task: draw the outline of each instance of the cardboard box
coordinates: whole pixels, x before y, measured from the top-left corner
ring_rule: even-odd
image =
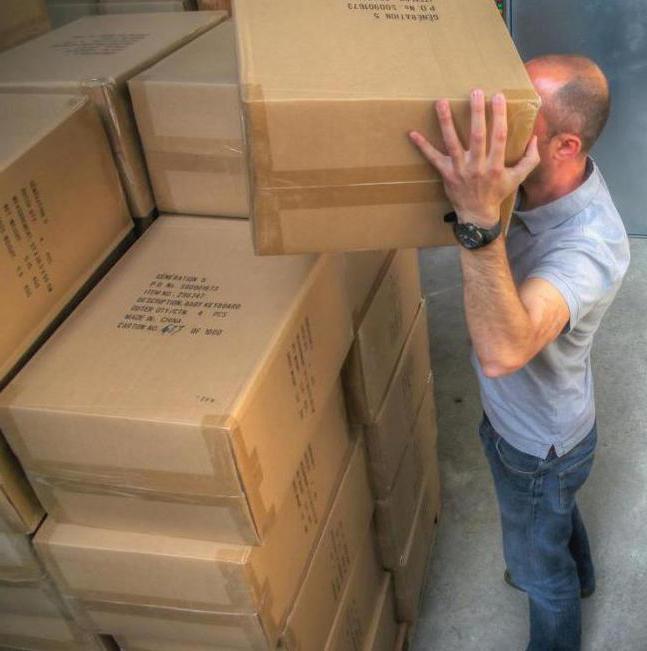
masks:
[[[397,619],[404,622],[413,623],[417,618],[422,591],[425,585],[428,564],[436,534],[441,505],[439,472],[431,472],[420,494],[414,526],[410,533],[406,551],[402,562],[393,571]]]
[[[0,532],[0,582],[23,582],[36,581],[44,578],[44,570],[34,553],[31,544],[31,540],[27,535],[7,532]]]
[[[387,261],[391,261],[394,251],[358,251],[344,254],[345,268],[345,276],[349,302],[356,331],[360,326],[365,313],[379,285],[379,281],[385,273]]]
[[[79,97],[0,94],[0,119],[4,131],[0,151],[0,202],[5,206],[0,221],[0,233],[4,243],[0,251],[0,276],[4,280],[0,289],[0,301],[3,326],[0,330],[0,389],[14,369],[118,245],[133,230],[107,141],[95,109],[86,99]]]
[[[373,614],[367,639],[366,645],[362,648],[368,651],[395,651],[395,647],[399,632],[399,627],[395,620],[395,605],[392,582],[392,578],[390,574],[386,574],[383,578],[377,605]]]
[[[67,488],[55,496],[60,502],[55,518],[71,520],[77,504],[64,498],[101,492],[114,495],[114,503],[77,524],[145,532],[166,513],[163,533],[251,545],[263,540],[290,488],[291,479],[322,416],[323,409],[336,384],[352,335],[340,256],[331,255],[265,259],[254,256],[246,222],[166,215],[155,222],[0,396],[0,425],[42,498],[47,499],[46,483]]]
[[[186,12],[181,14],[87,16],[62,27],[0,55],[0,92],[83,93],[94,101],[102,116],[133,216],[147,219],[155,208],[128,95],[127,80],[163,57],[217,24],[226,17],[224,13]]]
[[[225,11],[231,15],[231,4],[232,0],[197,0],[197,6],[198,10],[210,10]]]
[[[375,522],[380,554],[383,566],[388,569],[393,569],[401,562],[405,554],[409,534],[414,522],[418,498],[425,478],[430,473],[438,473],[436,445],[437,434],[436,417],[433,393],[433,382],[430,382],[418,414],[413,437],[411,437],[397,471],[392,489],[388,496],[376,502]]]
[[[238,217],[249,217],[249,196],[246,167],[243,151],[242,121],[235,51],[235,38],[233,22],[227,21],[203,35],[131,80],[129,86],[138,127],[156,202],[160,211]]]
[[[50,30],[50,24],[44,0],[3,0],[0,4],[0,51],[10,48]]]
[[[85,16],[125,13],[145,13],[175,12],[188,10],[189,6],[186,0],[167,0],[156,2],[108,2],[96,0],[92,2],[63,2],[49,3],[48,10],[53,29],[60,27]]]
[[[289,651],[293,649],[319,651],[324,647],[338,610],[354,564],[363,552],[363,543],[369,529],[374,506],[367,475],[364,447],[358,442],[346,474],[340,485],[338,494],[313,556],[282,635],[282,646]]]
[[[252,208],[256,250],[261,254],[362,249],[410,248],[455,243],[452,231],[442,218],[450,209],[440,179],[409,142],[406,134],[414,128],[426,134],[437,147],[442,143],[432,104],[437,98],[451,98],[461,137],[466,138],[469,122],[469,91],[480,86],[488,97],[502,89],[507,93],[510,131],[506,158],[510,164],[523,155],[540,103],[498,10],[491,0],[438,0],[428,3],[309,3],[298,0],[285,1],[279,13],[271,0],[240,0],[235,3],[240,75],[250,168]],[[502,211],[507,219],[512,209],[512,197]]]
[[[426,392],[430,373],[429,346],[425,303],[422,301],[408,335],[381,407],[374,423],[364,428],[369,458],[369,468],[374,491],[377,499],[384,499],[391,492],[397,471],[406,447],[412,436],[415,427],[417,414]]]
[[[33,532],[44,517],[44,511],[26,478],[17,460],[0,434],[0,533],[28,534]]]
[[[95,626],[107,630],[112,630],[119,645],[124,651],[213,651],[217,649],[256,651],[268,651],[269,647],[260,622],[255,614],[246,613],[242,614],[223,613],[195,610],[185,610],[165,609],[103,602],[83,603],[86,613]]]
[[[45,580],[35,582],[0,582],[0,648],[25,649],[43,651],[98,651],[116,648],[106,640],[102,640],[81,630],[51,584]]]
[[[385,396],[388,385],[410,329],[419,307],[421,296],[417,251],[413,249],[394,251],[371,297],[357,328],[355,338],[344,371],[344,380],[347,392],[351,418],[358,423],[367,424],[374,423]]]
[[[311,648],[322,649],[331,626],[351,568],[359,552],[364,532],[368,530],[373,506],[366,474],[365,454],[360,440],[357,440],[341,481],[337,478],[338,491],[308,566],[304,581],[300,587],[295,606],[288,619],[288,630],[293,631],[296,624],[298,633],[289,638],[299,644],[311,638],[319,645]],[[89,601],[86,597],[82,604],[89,625],[98,630],[111,632],[126,649],[191,649],[216,648],[239,649],[262,649],[275,648],[276,642],[261,612],[218,612],[206,610],[198,604],[192,609],[167,608],[100,601]],[[277,564],[284,564],[289,555],[284,553]],[[205,588],[214,587],[207,575]]]
[[[39,530],[34,541],[38,552],[62,592],[84,602],[97,601],[192,610],[256,614],[269,643],[276,642],[280,629],[298,589],[314,546],[332,504],[339,481],[349,460],[350,446],[342,395],[339,389],[327,407],[327,412],[293,476],[290,493],[277,512],[275,522],[263,546],[238,546],[202,541],[105,530],[57,523],[49,518]],[[214,637],[213,645],[224,643],[227,639]],[[99,629],[105,633],[124,632],[119,630]]]
[[[343,594],[333,625],[324,648],[328,651],[353,651],[366,648],[370,633],[371,619],[381,595],[381,588],[388,575],[381,567],[377,556],[375,534],[371,526],[365,534],[362,549],[356,559]]]

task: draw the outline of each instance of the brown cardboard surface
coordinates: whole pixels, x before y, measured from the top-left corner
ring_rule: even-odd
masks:
[[[418,412],[426,391],[430,373],[430,365],[427,317],[425,303],[422,301],[408,335],[382,404],[374,423],[364,428],[369,456],[369,468],[374,491],[377,499],[384,499],[392,489],[397,469],[400,464],[405,449],[413,433]]]
[[[17,460],[0,434],[0,532],[7,533],[27,534],[34,532],[44,515],[44,511],[21,469]]]
[[[414,433],[407,445],[395,477],[392,489],[388,496],[376,502],[375,523],[381,559],[385,568],[392,569],[398,565],[404,557],[410,531],[414,522],[418,500],[425,476],[432,472],[438,472],[436,454],[437,425],[433,392],[433,381],[430,381],[417,416]]]
[[[510,130],[507,153],[509,163],[521,157],[531,133],[539,101],[506,28],[492,0],[437,0],[433,3],[305,3],[300,0],[288,0],[278,13],[270,0],[242,0],[235,3],[242,99],[250,165],[252,212],[257,252],[265,254],[361,249],[406,248],[454,243],[451,229],[441,218],[451,209],[439,179],[408,141],[407,132],[414,129],[424,132],[437,147],[442,144],[432,102],[442,97],[451,98],[461,135],[464,139],[469,121],[469,91],[481,86],[488,97],[501,89],[507,94]],[[512,206],[509,200],[503,212],[507,219]]]
[[[318,535],[332,503],[340,478],[348,460],[350,449],[342,395],[339,389],[326,408],[327,412],[291,480],[291,492],[278,510],[274,524],[263,546],[238,546],[183,538],[174,538],[61,524],[49,519],[39,530],[35,538],[36,548],[63,593],[84,601],[98,601],[225,613],[256,612],[270,640],[276,642],[280,626],[295,595]],[[214,644],[224,643],[224,639],[214,638]]]
[[[94,101],[102,116],[133,217],[147,218],[153,209],[154,204],[133,116],[126,83],[128,79],[224,19],[225,14],[216,12],[186,12],[180,14],[176,13],[88,16],[75,21],[0,55],[0,92],[83,93]]]
[[[351,418],[357,422],[368,425],[375,422],[404,343],[418,310],[421,296],[417,250],[408,249],[395,251],[362,317],[344,370],[344,381],[348,395]]]
[[[326,651],[354,651],[364,648],[368,641],[370,632],[371,618],[381,595],[381,588],[387,575],[381,567],[377,557],[375,535],[371,526],[364,536],[362,549],[355,561],[340,603],[329,635],[325,645]]]
[[[36,581],[8,582],[0,581],[0,648],[25,649],[44,651],[101,651],[116,650],[113,644],[83,631],[75,621],[68,607],[62,600],[52,584],[46,578]]]
[[[67,96],[0,94],[0,120],[3,125],[3,137],[0,143],[0,199],[5,207],[0,226],[6,242],[0,253],[0,275],[3,279],[0,295],[0,385],[42,333],[133,227],[130,219],[105,135],[94,107],[84,98]]]
[[[44,577],[44,570],[33,551],[30,538],[24,534],[0,532],[0,582],[20,582],[37,581]]]
[[[149,607],[96,602],[83,604],[84,609],[92,625],[99,629],[113,631],[116,639],[124,651],[211,651],[215,649],[239,649],[249,651],[267,651],[269,647],[259,618],[253,613],[238,614],[153,608]]]
[[[235,509],[242,526],[233,528],[223,521],[230,542],[259,542],[290,488],[291,479],[323,414],[322,410],[334,388],[352,336],[340,256],[331,255],[265,259],[254,256],[246,222],[166,215],[154,223],[0,396],[0,425],[29,475],[89,485],[91,492],[99,484],[126,501],[138,496],[196,505],[244,502],[245,510]],[[105,528],[120,528],[117,508],[106,514]]]
[[[0,5],[0,51],[10,48],[41,34],[49,30],[50,26],[45,0],[4,0]]]
[[[371,620],[370,627],[366,643],[362,648],[366,651],[395,651],[395,646],[399,631],[399,627],[395,620],[395,605],[393,592],[392,579],[391,574],[386,574],[383,579],[377,604]]]
[[[400,565],[393,570],[397,619],[401,621],[412,623],[417,619],[420,598],[427,576],[427,567],[435,538],[441,506],[439,473],[436,466],[435,471],[431,471],[423,488],[420,493],[415,522],[410,534],[404,557]]]
[[[342,480],[330,514],[322,533],[282,635],[282,645],[289,651],[293,649],[319,651],[324,647],[355,562],[362,553],[364,539],[369,528],[374,506],[368,480],[364,448],[362,442],[358,441],[345,476]]]
[[[394,252],[386,251],[361,251],[344,254],[346,284],[353,320],[356,330],[359,328],[366,310],[379,284],[379,280],[385,272],[385,265],[391,258]]]
[[[231,6],[232,0],[197,0],[197,8],[202,11],[206,10],[210,10],[225,11],[231,15]]]
[[[243,152],[242,120],[236,62],[234,26],[229,20],[204,34],[129,81],[129,87],[139,131],[156,202],[160,211],[248,218],[249,213],[249,197],[246,165]]]

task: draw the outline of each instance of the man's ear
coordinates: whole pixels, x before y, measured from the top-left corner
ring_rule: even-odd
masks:
[[[573,160],[579,157],[582,152],[582,143],[581,139],[577,134],[569,133],[561,133],[554,137],[555,139],[555,148],[554,153],[557,159],[565,161]]]

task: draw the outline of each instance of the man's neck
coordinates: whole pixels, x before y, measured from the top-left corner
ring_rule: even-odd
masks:
[[[583,161],[579,161],[568,168],[563,168],[556,172],[529,178],[522,184],[521,205],[522,210],[531,210],[554,201],[576,190],[586,180],[586,157]]]

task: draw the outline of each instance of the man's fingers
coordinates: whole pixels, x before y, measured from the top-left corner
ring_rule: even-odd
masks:
[[[471,94],[471,119],[470,142],[470,156],[473,161],[480,161],[485,157],[486,149],[486,129],[485,106],[485,100],[483,91],[479,89],[474,89]]]
[[[457,134],[454,123],[449,103],[447,100],[440,100],[436,102],[436,110],[444,142],[449,156],[452,160],[456,168],[462,167],[464,160],[465,152]]]
[[[530,141],[522,158],[512,169],[513,173],[518,180],[518,183],[522,183],[537,165],[540,161],[540,157],[537,145],[537,136],[533,136]]]
[[[505,154],[507,139],[507,110],[505,96],[500,93],[496,93],[492,99],[492,112],[493,116],[492,125],[492,132],[490,152],[490,164],[495,167],[502,168],[505,164]]]
[[[426,159],[435,167],[440,171],[444,166],[445,156],[432,145],[428,141],[423,135],[416,131],[411,131],[409,135],[410,140],[416,145]]]

